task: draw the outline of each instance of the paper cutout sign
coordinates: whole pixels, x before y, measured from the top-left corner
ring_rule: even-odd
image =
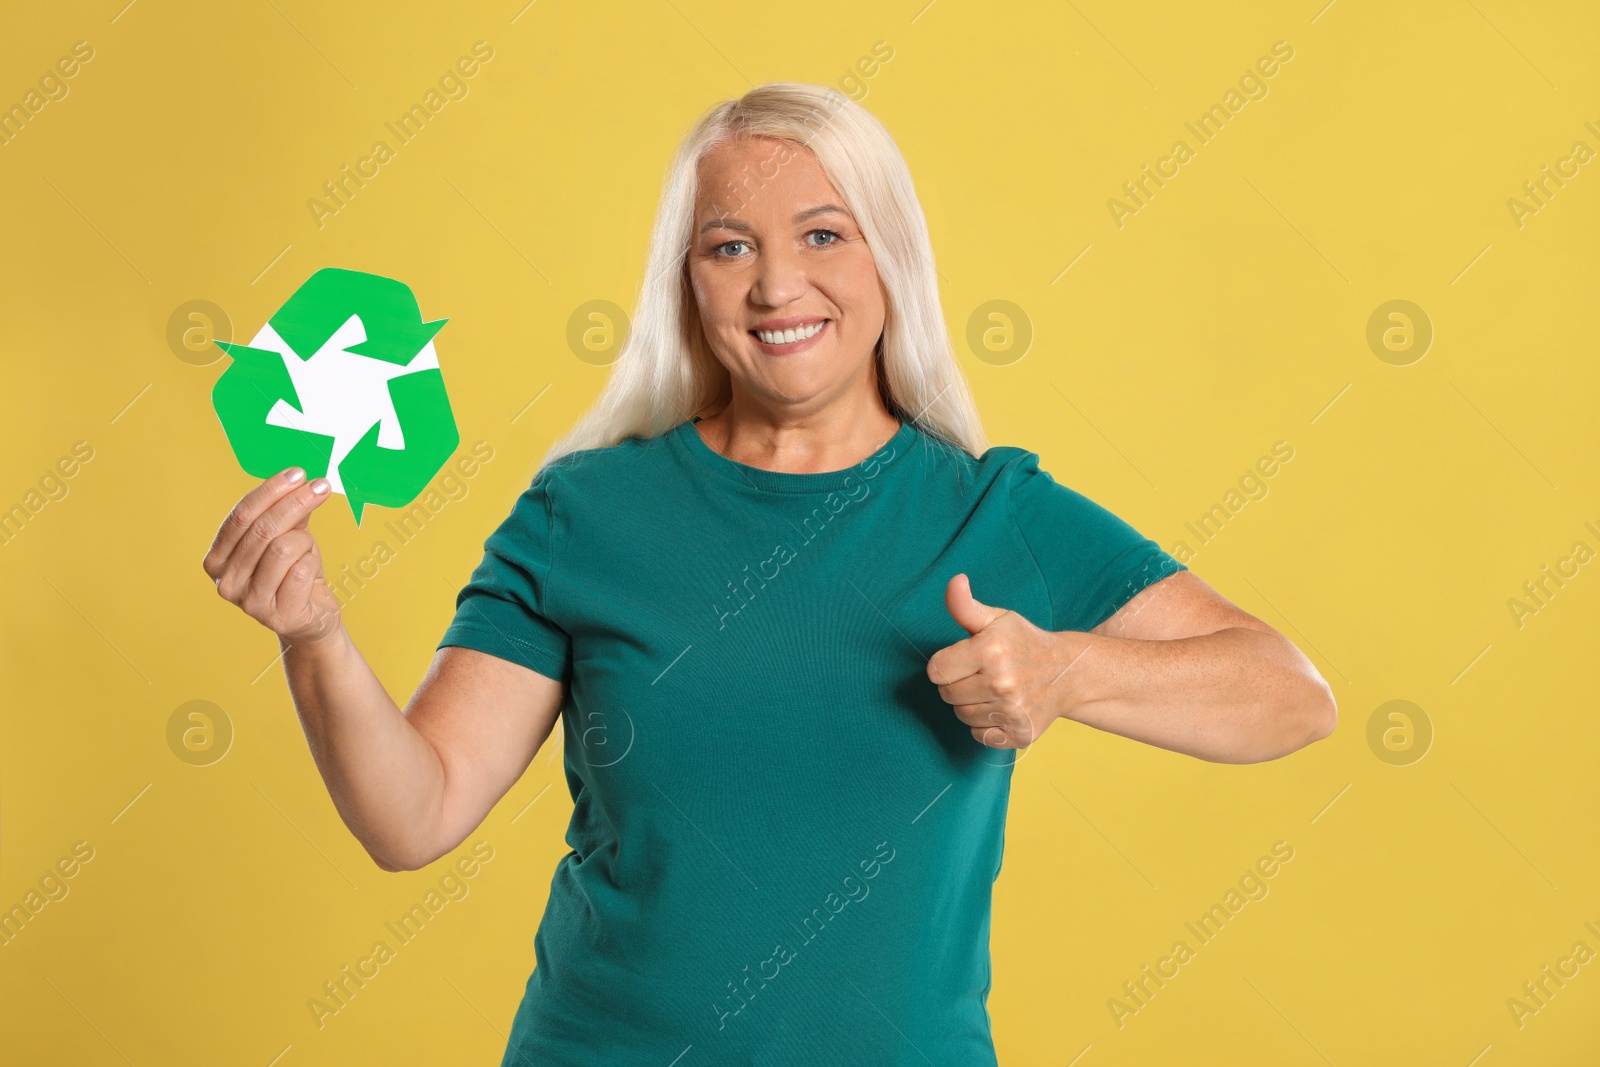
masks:
[[[213,405],[239,462],[249,475],[264,478],[293,465],[303,467],[309,479],[326,476],[334,492],[345,495],[359,527],[365,504],[402,508],[416,499],[460,442],[432,339],[448,319],[424,322],[412,290],[399,281],[352,270],[324,268],[310,276],[247,344],[214,342],[234,360],[213,386]]]

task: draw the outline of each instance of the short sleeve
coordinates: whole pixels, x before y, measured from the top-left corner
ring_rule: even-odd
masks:
[[[549,589],[554,561],[554,509],[550,494],[551,479],[549,467],[538,474],[529,488],[517,499],[509,516],[486,538],[482,560],[456,598],[456,611],[439,645],[467,647],[512,661],[558,681],[567,682],[570,637],[550,616]]]
[[[1014,522],[1042,573],[1051,601],[1053,631],[1092,631],[1146,587],[1186,567],[1111,511],[1058,482],[1038,465],[1038,456],[1027,452],[1013,463],[1009,498]]]

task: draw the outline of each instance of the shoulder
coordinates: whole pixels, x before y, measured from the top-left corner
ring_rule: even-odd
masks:
[[[629,436],[614,445],[582,449],[566,453],[545,464],[536,471],[529,490],[566,495],[573,492],[582,497],[590,497],[618,487],[634,487],[651,479],[656,468],[666,459],[667,434],[650,437]]]
[[[978,466],[992,468],[998,474],[1003,474],[1010,477],[1030,467],[1037,468],[1039,459],[1036,453],[1017,446],[992,446],[974,461]]]
[[[629,438],[614,445],[572,451],[535,468],[513,501],[504,525],[549,538],[555,529],[564,528],[598,508],[602,512],[613,511],[627,501],[637,504],[642,493],[659,482],[659,463],[650,461],[653,454],[658,456],[665,446],[660,438]]]
[[[931,495],[941,498],[951,497],[963,501],[970,507],[987,506],[1012,507],[1020,489],[1040,474],[1039,457],[1032,451],[1016,446],[994,445],[975,455],[959,445],[926,431],[919,432],[907,454],[894,460],[901,469],[900,477]]]
[[[915,466],[947,475],[954,472],[960,482],[976,484],[986,489],[1000,480],[1013,477],[1019,466],[1030,462],[1036,465],[1038,458],[1035,454],[1019,447],[998,445],[990,447],[978,455],[974,455],[961,446],[925,430],[920,430],[907,457]]]
[[[1020,447],[1002,446],[986,450],[982,461],[993,467],[994,491],[1004,494],[1015,518],[1027,534],[1035,527],[1047,528],[1065,522],[1094,524],[1115,519],[1114,515],[1094,499],[1057,478],[1043,466],[1037,453]]]
[[[980,482],[991,484],[995,488],[1012,494],[1041,476],[1048,479],[1050,475],[1041,468],[1038,454],[1021,446],[997,445],[989,448],[977,458],[968,458]]]

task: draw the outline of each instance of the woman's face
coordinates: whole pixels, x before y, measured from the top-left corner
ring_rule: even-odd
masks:
[[[703,330],[715,355],[734,379],[735,396],[745,390],[771,406],[811,411],[856,388],[873,389],[873,350],[883,330],[887,297],[865,239],[812,153],[803,147],[771,138],[751,137],[718,145],[702,159],[688,267]]]

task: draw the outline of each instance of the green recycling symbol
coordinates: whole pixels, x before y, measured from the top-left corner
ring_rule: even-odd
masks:
[[[213,387],[213,405],[237,458],[246,472],[262,479],[290,466],[302,466],[308,478],[326,477],[335,492],[346,496],[359,527],[365,504],[400,508],[414,501],[456,448],[460,439],[432,340],[447,319],[424,322],[412,290],[399,281],[352,270],[324,267],[305,281],[247,344],[215,342],[233,360]]]

